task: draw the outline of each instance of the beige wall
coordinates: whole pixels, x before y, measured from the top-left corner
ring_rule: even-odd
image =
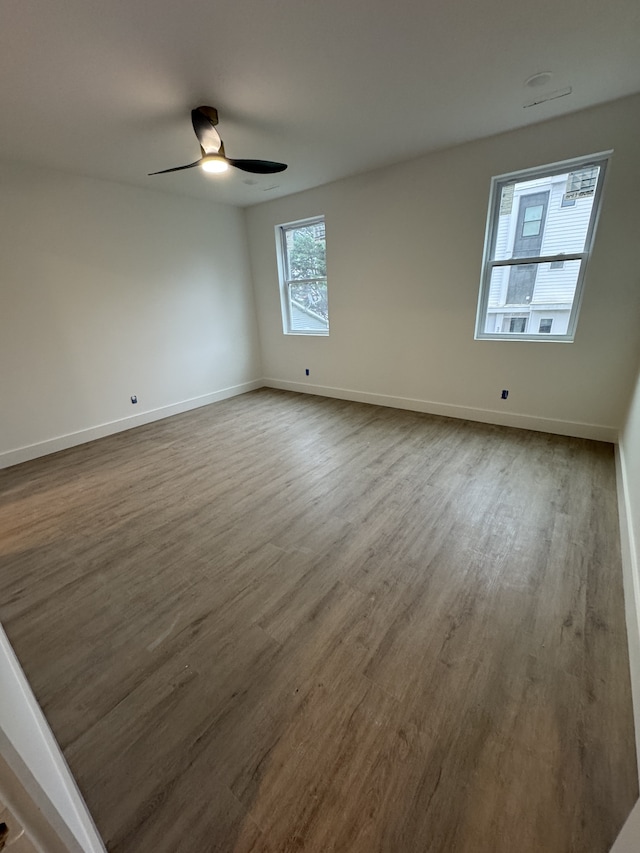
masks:
[[[640,349],[637,244],[638,232],[640,97],[634,97],[517,131],[478,141],[251,208],[246,214],[265,377],[276,385],[494,421],[614,440],[625,413]],[[615,150],[605,189],[604,206],[590,268],[575,343],[474,341],[473,336],[490,180],[493,175],[611,149]],[[274,225],[322,213],[326,219],[331,332],[327,339],[282,335],[274,236]],[[499,399],[503,387],[511,391],[507,403]]]
[[[2,300],[0,315],[0,419],[0,464],[7,464],[130,425],[139,420],[170,414],[187,401],[209,401],[208,396],[262,378],[243,217],[238,209],[90,179],[3,163],[0,167],[0,289]],[[138,406],[131,405],[130,395],[138,394]]]

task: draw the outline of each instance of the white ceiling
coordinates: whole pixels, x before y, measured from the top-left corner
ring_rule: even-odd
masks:
[[[253,204],[454,144],[538,121],[640,91],[640,2],[634,0],[395,0],[119,0],[2,0],[0,7],[0,152],[5,158],[38,163],[81,174],[241,205]],[[190,122],[190,110],[203,103],[219,108],[221,133],[228,156],[280,160],[290,164],[286,172],[271,176],[252,176],[234,169],[222,176],[208,176],[198,169],[150,178],[148,172],[192,162],[200,153]],[[542,94],[571,86],[573,94],[526,110],[522,106]],[[552,71],[555,77],[542,89],[527,88],[523,81],[540,71]]]

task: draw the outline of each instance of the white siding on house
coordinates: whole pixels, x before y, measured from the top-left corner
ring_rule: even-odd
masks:
[[[506,292],[506,284],[508,280],[508,269],[504,267],[500,267],[493,270],[490,287],[489,302],[489,307],[497,307],[504,304]],[[495,253],[496,258],[506,259],[511,256],[511,249],[509,246],[511,216],[508,214],[499,216]],[[511,248],[513,244],[513,238],[511,234]]]
[[[532,306],[538,304],[565,304],[567,309],[570,310],[574,297],[580,266],[580,261],[565,261],[563,269],[552,269],[550,263],[539,264],[534,292],[531,302]]]
[[[577,199],[574,206],[562,207],[562,202],[566,186],[566,176],[556,176],[552,187],[542,245],[541,254],[548,255],[579,252],[583,251],[594,198],[593,196]],[[573,301],[579,270],[579,262],[566,262],[563,269],[551,269],[548,263],[539,266],[532,303],[569,303],[568,311]]]
[[[504,294],[506,291],[506,283],[507,279],[505,273],[508,268],[501,267],[493,270],[491,278],[489,301],[489,308],[496,308],[500,306],[504,306]]]
[[[560,183],[555,179],[552,189],[542,244],[542,254],[549,255],[562,252],[571,253],[583,251],[591,212],[593,206],[594,196],[577,199],[574,206],[568,207],[561,207],[566,185],[566,176],[556,176],[563,179]]]
[[[328,331],[328,322],[323,318],[307,309],[293,300],[290,301],[291,327],[292,331],[304,331],[309,330]]]

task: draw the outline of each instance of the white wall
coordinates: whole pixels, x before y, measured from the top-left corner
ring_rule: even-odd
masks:
[[[637,317],[640,304],[637,255],[639,179],[640,97],[636,96],[552,121],[461,146],[251,208],[246,213],[265,377],[270,385],[297,389],[615,441],[632,387],[640,346]],[[474,341],[474,328],[490,180],[495,175],[614,148],[615,152],[607,180],[600,226],[586,282],[584,300],[575,343]],[[320,214],[326,215],[330,334],[326,339],[282,335],[273,226]],[[499,399],[503,387],[511,391],[506,403]]]
[[[630,523],[629,538],[633,545],[633,553],[636,569],[640,568],[640,371],[636,378],[636,382],[626,419],[620,434],[620,453],[623,465],[623,476]]]
[[[0,401],[0,467],[258,385],[261,367],[243,217],[239,209],[85,178],[6,163],[0,165]],[[132,407],[130,395],[137,394],[139,403]]]
[[[617,458],[618,497],[620,520],[626,619],[634,712],[638,766],[640,776],[640,374],[639,370],[628,412],[620,436]]]

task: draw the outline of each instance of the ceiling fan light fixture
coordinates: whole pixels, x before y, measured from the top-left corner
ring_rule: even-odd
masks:
[[[199,166],[205,171],[211,173],[223,173],[231,166],[246,172],[257,174],[271,174],[283,171],[288,168],[286,164],[277,162],[253,159],[233,159],[226,156],[223,143],[216,129],[218,122],[218,114],[216,109],[208,106],[201,106],[191,111],[192,126],[199,143],[202,157],[194,162],[185,165],[150,173],[149,176],[164,174],[191,169]]]
[[[204,159],[201,165],[202,170],[209,173],[221,173],[227,171],[229,165],[226,160],[226,159],[220,156],[210,155]]]

